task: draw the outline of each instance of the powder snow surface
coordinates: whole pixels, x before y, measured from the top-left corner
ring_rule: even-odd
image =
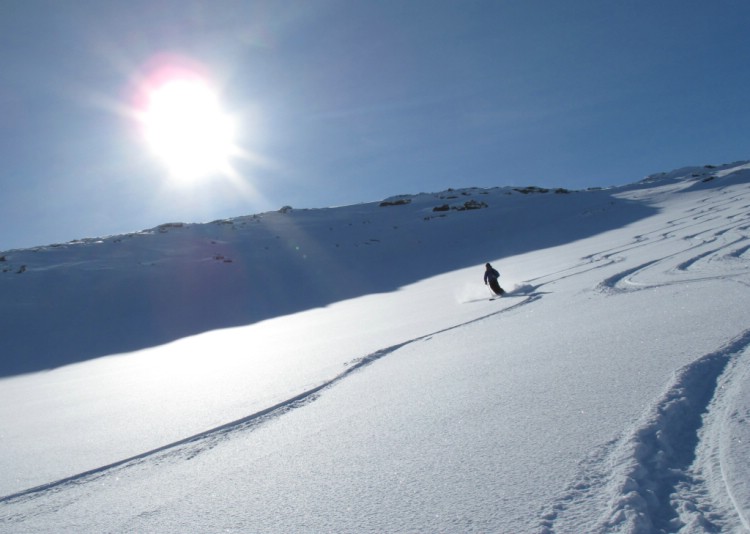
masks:
[[[174,223],[134,234],[0,253],[0,316],[3,326],[0,402],[0,532],[466,532],[551,533],[746,532],[750,525],[750,164],[680,169],[622,188],[575,192],[496,188],[395,197],[383,203],[316,210],[290,210],[204,224]],[[481,279],[487,260],[499,271],[508,296],[492,300]]]

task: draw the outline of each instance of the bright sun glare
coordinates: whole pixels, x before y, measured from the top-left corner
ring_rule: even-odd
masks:
[[[231,173],[230,160],[235,151],[235,130],[233,120],[222,110],[217,92],[203,78],[187,76],[176,76],[162,80],[147,92],[141,117],[145,137],[151,149],[167,168],[172,178],[183,184],[189,184],[198,179],[218,174],[227,174]]]

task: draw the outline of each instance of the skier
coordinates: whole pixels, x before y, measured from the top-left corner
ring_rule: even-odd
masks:
[[[489,262],[485,264],[486,269],[484,275],[484,282],[486,286],[489,282],[489,286],[496,295],[502,296],[505,292],[500,286],[498,282],[499,275],[498,271],[493,268]]]

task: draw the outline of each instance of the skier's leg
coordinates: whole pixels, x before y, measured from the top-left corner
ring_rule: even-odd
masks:
[[[491,280],[490,281],[490,286],[494,293],[498,295],[501,295],[503,291],[500,287],[498,281],[495,279]]]

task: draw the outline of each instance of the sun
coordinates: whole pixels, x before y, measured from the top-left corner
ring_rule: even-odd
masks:
[[[231,172],[231,158],[236,153],[234,120],[222,109],[218,94],[205,79],[198,76],[181,75],[168,77],[151,86],[145,95],[144,104],[140,117],[145,139],[151,150],[166,167],[171,177],[182,184],[190,184],[199,179]]]

